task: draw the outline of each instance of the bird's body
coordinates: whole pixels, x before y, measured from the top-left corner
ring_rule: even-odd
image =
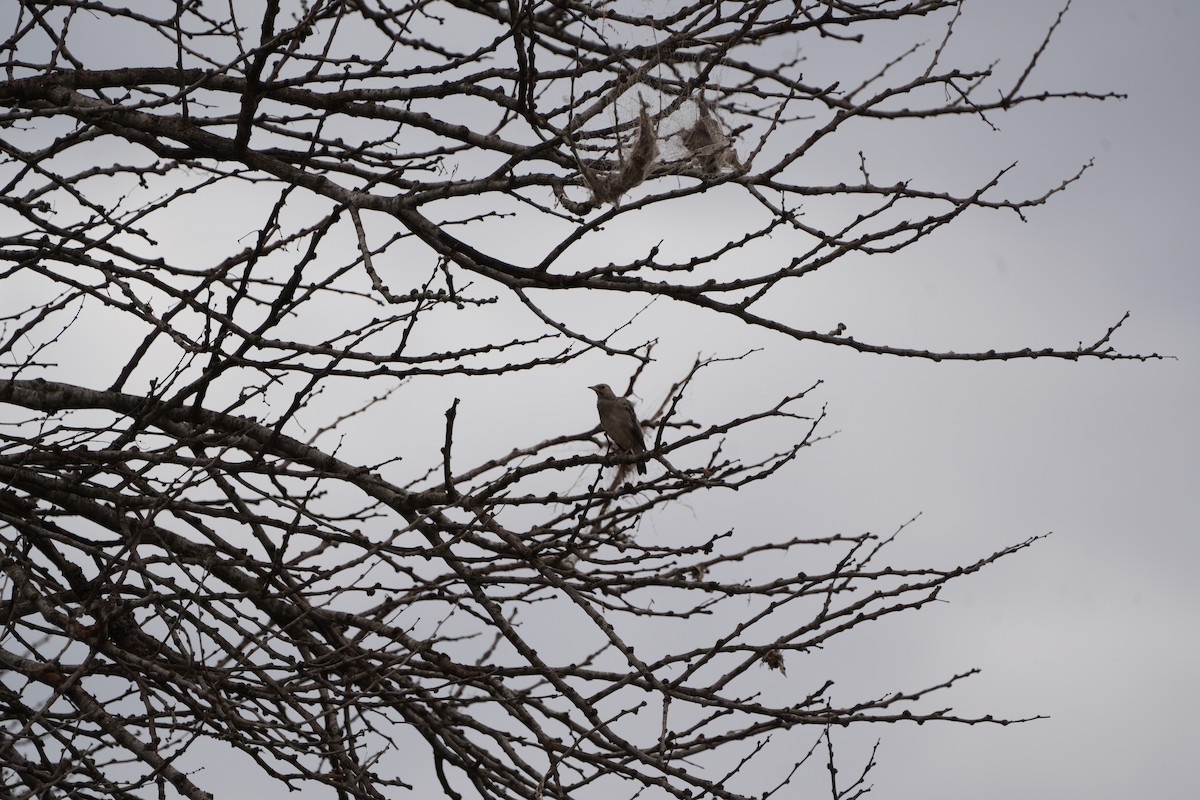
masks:
[[[632,404],[628,398],[616,396],[607,384],[599,384],[589,387],[597,394],[597,406],[601,427],[615,447],[622,452],[638,455],[645,453],[646,448],[641,427]],[[646,474],[645,464],[638,460],[636,467],[639,474]]]

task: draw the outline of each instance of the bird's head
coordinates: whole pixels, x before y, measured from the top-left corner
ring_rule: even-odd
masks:
[[[598,397],[602,398],[611,397],[615,397],[615,395],[608,384],[601,383],[588,387],[596,393]]]

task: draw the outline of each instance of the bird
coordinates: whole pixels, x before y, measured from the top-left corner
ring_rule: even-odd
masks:
[[[645,453],[646,448],[641,427],[632,403],[625,397],[618,397],[607,384],[599,384],[588,387],[597,394],[597,406],[601,427],[616,448],[626,453],[637,455]],[[645,463],[638,461],[636,467],[639,474],[646,474]]]

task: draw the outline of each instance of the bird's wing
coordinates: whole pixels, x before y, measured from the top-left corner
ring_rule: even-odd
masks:
[[[637,453],[646,451],[643,434],[636,412],[631,402],[626,397],[618,398],[618,405],[622,418],[622,426],[629,440],[631,450],[633,443],[637,445]]]

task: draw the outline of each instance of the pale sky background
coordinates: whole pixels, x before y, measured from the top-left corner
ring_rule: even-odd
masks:
[[[833,697],[849,700],[923,686],[975,666],[984,671],[937,701],[968,714],[1050,718],[1012,727],[880,726],[841,732],[848,775],[878,737],[883,739],[872,781],[879,796],[930,799],[1196,797],[1192,760],[1200,741],[1200,576],[1200,264],[1192,244],[1200,174],[1197,146],[1200,5],[1166,1],[1076,0],[1029,82],[1041,88],[1126,92],[1126,101],[1041,104],[994,118],[999,134],[967,121],[956,138],[929,137],[922,123],[877,126],[859,142],[843,142],[846,156],[864,147],[874,175],[970,182],[1018,160],[1009,186],[1047,187],[1094,156],[1096,165],[1078,183],[1021,222],[1011,215],[971,213],[923,244],[897,255],[842,264],[785,297],[804,326],[823,331],[843,321],[855,337],[902,346],[967,349],[1067,346],[1098,339],[1127,309],[1133,315],[1112,341],[1121,352],[1165,353],[1176,360],[1141,362],[934,363],[878,357],[773,338],[674,308],[657,307],[629,337],[660,335],[660,365],[640,385],[642,406],[652,407],[697,351],[726,355],[765,345],[731,375],[713,372],[687,409],[699,418],[719,418],[823,378],[816,402],[828,401],[834,438],[808,452],[777,480],[697,504],[671,520],[650,520],[641,534],[669,540],[693,524],[707,533],[733,527],[744,537],[889,531],[921,512],[898,553],[910,566],[961,564],[1032,535],[1053,532],[1047,540],[946,591],[939,606],[862,631],[816,658],[788,664],[795,693],[828,676],[838,681]],[[1000,71],[1020,69],[1059,10],[1057,3],[968,2],[955,42],[964,68],[1003,58]],[[513,443],[592,424],[589,384],[599,379],[622,387],[632,367],[597,358],[538,390],[562,395],[562,411],[511,423]],[[678,210],[677,228],[658,232],[665,240],[708,235],[725,211],[708,196]],[[497,381],[487,399],[517,419],[528,404],[528,383]],[[484,437],[491,423],[468,398],[459,412],[459,432]],[[838,69],[810,59],[814,75]],[[873,53],[859,68],[873,68],[881,58]]]
[[[1113,340],[1119,351],[1172,354],[1177,360],[1138,362],[933,363],[877,357],[777,340],[718,323],[701,340],[699,317],[672,310],[648,321],[642,333],[667,324],[659,355],[677,371],[650,372],[664,389],[697,349],[728,355],[755,344],[767,346],[729,380],[713,375],[702,396],[714,415],[824,379],[834,439],[810,451],[782,478],[691,510],[707,532],[733,526],[747,534],[887,532],[921,512],[900,553],[913,564],[951,566],[1036,534],[1054,532],[1046,541],[945,592],[942,605],[865,630],[811,665],[799,660],[788,671],[798,691],[834,663],[835,698],[882,695],[979,666],[983,672],[940,700],[966,713],[1050,718],[1011,727],[879,726],[840,734],[848,744],[883,740],[872,782],[881,796],[941,799],[1195,797],[1193,759],[1200,740],[1200,456],[1200,263],[1193,246],[1200,168],[1197,146],[1200,4],[1076,0],[1030,81],[1042,88],[1127,92],[1126,101],[1060,103],[996,116],[997,135],[976,124],[968,140],[925,138],[919,122],[864,139],[874,172],[956,178],[956,171],[985,174],[1018,160],[1014,186],[1045,186],[1094,156],[1096,164],[1081,181],[1021,222],[1007,214],[970,214],[928,242],[898,255],[844,265],[788,297],[822,331],[842,320],[856,337],[898,345],[954,349],[1061,346],[1096,340],[1128,309],[1133,315]],[[1031,1],[968,3],[957,36],[967,66],[981,66],[998,56],[1011,71],[1037,46],[1060,6]],[[630,367],[597,360],[592,376],[622,387]],[[689,209],[680,212],[678,236],[703,235]],[[578,406],[571,429],[589,424],[587,392],[579,391]],[[512,407],[520,409],[527,386],[513,382]],[[567,399],[588,374],[555,388]],[[864,756],[847,749],[846,774]],[[674,532],[666,523],[650,527],[666,539]],[[660,399],[646,391],[643,406]]]
[[[762,514],[781,517],[802,513],[815,528],[885,531],[923,511],[910,542],[917,560],[962,557],[1049,530],[1051,538],[948,592],[949,605],[873,632],[860,651],[862,675],[842,676],[841,684],[879,685],[880,664],[899,673],[929,676],[978,665],[984,671],[950,696],[960,710],[1010,715],[1043,714],[1051,718],[1009,728],[903,727],[858,731],[865,741],[884,736],[874,783],[882,796],[939,798],[1084,797],[1102,799],[1197,796],[1193,762],[1200,739],[1200,575],[1200,424],[1200,265],[1193,244],[1200,170],[1197,146],[1200,5],[1182,2],[1076,1],[1036,75],[1045,86],[1128,92],[1125,102],[1063,105],[996,120],[1003,133],[986,163],[1002,165],[1014,139],[1021,163],[1056,174],[1093,155],[1097,164],[1080,183],[1023,223],[979,214],[927,247],[881,262],[863,275],[886,307],[855,310],[865,321],[845,319],[851,331],[886,320],[892,343],[1021,344],[1068,344],[1097,337],[1127,309],[1133,315],[1115,341],[1121,351],[1173,353],[1179,360],[1139,363],[930,364],[792,347],[796,369],[824,376],[837,437],[806,458],[797,487],[815,503],[766,493]],[[1058,6],[1041,2],[973,3],[964,12],[981,33],[978,42],[1037,41]]]
[[[920,174],[929,186],[1020,162],[1012,187],[1051,185],[1093,156],[1097,163],[1082,180],[1022,223],[1010,215],[971,213],[932,239],[899,255],[844,264],[786,297],[809,328],[825,330],[842,321],[857,338],[903,346],[957,349],[1069,346],[1096,339],[1128,309],[1133,315],[1112,341],[1121,352],[1165,353],[1178,360],[1135,362],[934,363],[859,355],[849,349],[797,344],[724,323],[699,328],[700,316],[663,305],[644,315],[626,343],[659,335],[661,361],[640,385],[642,407],[651,407],[696,354],[732,355],[754,346],[766,347],[729,372],[702,379],[688,413],[718,418],[824,379],[814,402],[828,404],[834,438],[809,451],[774,481],[690,506],[686,516],[708,534],[732,526],[747,537],[890,531],[920,512],[895,558],[911,565],[954,566],[1039,533],[1054,535],[978,576],[951,585],[941,604],[850,637],[817,660],[788,663],[797,694],[833,669],[838,700],[916,688],[976,666],[984,672],[940,699],[965,713],[1050,718],[1011,727],[883,726],[842,732],[849,773],[859,757],[848,745],[883,741],[871,782],[879,796],[945,799],[1195,797],[1192,760],[1200,743],[1200,576],[1200,265],[1191,242],[1199,204],[1200,4],[1175,0],[1076,0],[1032,80],[1041,87],[1129,93],[1125,101],[1061,103],[994,117],[998,135],[974,126],[952,139],[929,138],[919,124],[874,128],[864,143],[874,176]],[[595,424],[589,383],[624,384],[632,366],[596,357],[543,377],[538,390],[563,397],[557,411],[522,416],[531,386],[523,374],[489,383],[487,400],[513,412],[511,427],[496,432],[478,396],[465,395],[458,422],[463,464],[476,452],[489,454]],[[1049,2],[971,0],[965,9],[958,45],[972,67],[1002,56],[1011,70],[1037,45],[1060,6]],[[429,397],[430,419],[407,418],[406,443],[441,436],[440,415],[461,386],[444,381]],[[697,200],[700,209],[681,204],[671,237],[703,236],[704,214],[720,217],[721,209]],[[386,443],[370,429],[344,446],[366,463],[384,459]],[[670,538],[679,534],[680,515],[649,521],[642,535]],[[207,789],[217,790],[214,763],[201,775]]]

